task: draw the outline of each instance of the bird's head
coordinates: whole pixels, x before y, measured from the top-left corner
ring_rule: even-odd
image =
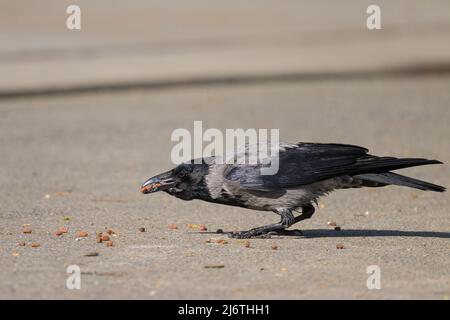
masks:
[[[169,171],[162,173],[151,178],[144,182],[141,187],[141,192],[145,194],[153,193],[159,191],[164,191],[179,198],[186,200],[194,199],[198,193],[205,189],[204,178],[208,171],[208,167],[204,163],[200,164],[196,164],[192,161],[182,164]]]

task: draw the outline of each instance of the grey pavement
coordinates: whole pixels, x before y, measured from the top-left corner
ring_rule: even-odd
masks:
[[[195,298],[309,298],[407,298],[446,299],[450,293],[450,222],[448,193],[426,193],[400,187],[339,191],[322,200],[314,218],[299,225],[305,236],[250,240],[251,247],[222,235],[199,233],[188,228],[187,224],[205,224],[209,231],[244,229],[275,221],[279,218],[271,213],[214,205],[197,201],[185,202],[163,194],[143,195],[138,192],[140,183],[154,174],[170,168],[171,133],[174,128],[192,128],[193,120],[203,120],[207,128],[280,128],[282,141],[303,141],[342,142],[367,146],[375,154],[427,157],[449,162],[449,77],[303,83],[180,90],[148,93],[144,91],[113,95],[90,95],[78,97],[5,101],[0,104],[0,177],[1,298]],[[448,164],[402,170],[412,176],[445,185],[449,180]],[[79,265],[82,272],[81,290],[68,290],[65,286],[67,265]],[[381,290],[368,290],[366,267],[377,264],[381,269]],[[95,242],[95,232],[111,228],[117,233],[113,248]],[[69,233],[58,237],[53,234],[61,225],[69,228]],[[76,231],[86,230],[90,236],[76,242]],[[343,229],[339,232],[327,225],[327,221],[334,221]],[[211,239],[227,239],[228,244],[205,243]],[[22,234],[23,224],[30,224],[31,234]],[[219,269],[204,268],[211,265],[225,265]],[[168,230],[168,224],[178,225],[177,230]],[[30,247],[33,242],[40,243],[39,249]],[[98,252],[98,256],[86,257],[90,252]],[[341,242],[345,249],[335,249]]]
[[[238,1],[82,1],[82,31],[68,31],[65,27],[65,8],[73,1],[3,1],[0,20],[0,299],[138,298],[143,299],[284,299],[395,299],[448,299],[450,295],[450,232],[449,195],[418,191],[399,187],[340,191],[322,199],[313,218],[298,225],[304,236],[250,240],[250,245],[213,232],[220,228],[226,231],[242,230],[277,221],[274,214],[193,201],[184,202],[164,194],[140,195],[139,184],[154,174],[172,168],[170,135],[176,127],[192,130],[193,120],[203,120],[205,128],[279,128],[282,141],[340,142],[366,146],[373,154],[433,158],[449,163],[450,82],[449,1],[378,1],[382,9],[382,30],[369,31],[365,28],[366,8],[373,1]],[[448,187],[450,175],[448,164],[402,170],[406,174]],[[66,289],[67,266],[81,267],[81,290]],[[367,267],[375,265],[381,269],[381,290],[367,289]],[[110,229],[115,231],[112,248],[96,242],[95,234]],[[206,224],[207,233],[189,228],[189,224]],[[64,226],[69,232],[56,237],[55,232]],[[343,229],[337,232],[328,224],[331,220]],[[76,239],[78,231],[87,231],[88,237]],[[33,233],[23,234],[24,225]]]

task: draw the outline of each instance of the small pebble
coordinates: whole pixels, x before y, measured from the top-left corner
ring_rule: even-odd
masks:
[[[33,243],[32,242],[31,247],[36,248],[40,247],[40,244],[38,243]]]
[[[106,244],[107,247],[112,247],[113,245],[113,241],[107,241]]]
[[[138,231],[142,232],[146,232],[146,229],[143,227],[142,227],[138,229],[140,230]]]
[[[84,255],[87,257],[92,257],[99,256],[99,253],[97,252],[91,252]]]
[[[340,243],[336,244],[336,249],[344,249],[344,244],[343,243]]]
[[[217,269],[219,268],[223,268],[226,266],[222,264],[223,265],[206,265],[203,267],[208,269],[215,268]]]
[[[273,250],[278,250],[278,246],[276,245],[272,245],[271,248]]]

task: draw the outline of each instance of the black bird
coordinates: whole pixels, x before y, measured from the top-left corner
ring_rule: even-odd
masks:
[[[231,233],[230,236],[238,238],[247,238],[275,233],[283,233],[285,229],[302,220],[311,218],[315,210],[313,204],[321,196],[338,189],[395,185],[439,192],[445,191],[444,187],[390,172],[397,169],[430,164],[441,164],[441,161],[416,158],[379,157],[368,154],[368,150],[362,147],[343,144],[300,143],[296,144],[280,144],[278,157],[279,169],[275,175],[261,175],[262,164],[249,165],[236,162],[229,164],[217,161],[218,157],[209,157],[197,162],[193,160],[182,164],[171,170],[149,179],[142,185],[141,192],[146,194],[158,191],[164,191],[178,198],[185,200],[197,199],[215,203],[242,207],[257,210],[273,211],[281,216],[281,222],[244,231]],[[233,155],[235,159],[244,156],[248,157],[252,150],[247,146],[241,153],[237,152]],[[301,215],[294,216],[293,211],[301,210]]]

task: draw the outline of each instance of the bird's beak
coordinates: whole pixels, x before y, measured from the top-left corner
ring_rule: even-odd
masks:
[[[141,185],[141,193],[146,194],[165,190],[175,186],[176,184],[176,180],[170,177],[170,175],[166,174],[163,174],[156,176],[149,179]]]

